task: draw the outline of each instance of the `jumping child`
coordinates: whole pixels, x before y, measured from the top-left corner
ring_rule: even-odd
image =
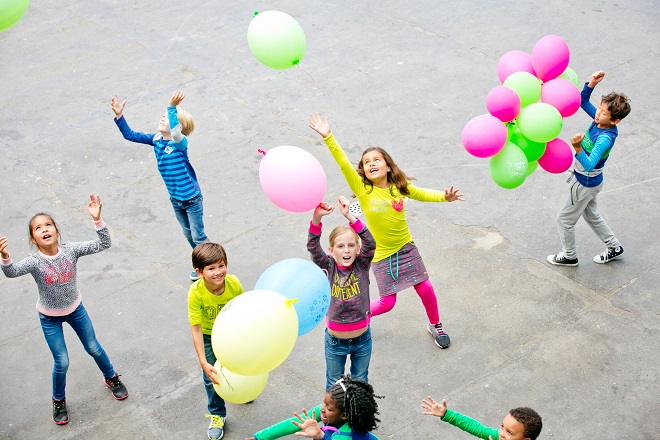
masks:
[[[116,116],[114,120],[125,139],[129,141],[153,146],[157,162],[158,169],[169,193],[171,203],[178,221],[183,230],[184,235],[192,248],[208,239],[204,231],[203,216],[203,198],[196,174],[188,158],[188,143],[187,136],[194,131],[194,122],[192,116],[183,109],[177,109],[177,105],[181,103],[186,95],[181,91],[175,91],[169,101],[166,114],[162,116],[158,124],[158,134],[150,133],[136,132],[131,129],[123,116],[126,100],[120,102],[115,95],[111,100],[111,107]],[[195,281],[200,278],[194,270],[190,275],[191,280]]]
[[[374,395],[373,387],[366,382],[354,379],[348,375],[344,375],[326,391],[323,403],[310,411],[302,409],[302,415],[294,412],[294,418],[285,420],[262,430],[245,440],[270,440],[292,435],[320,440],[379,440],[370,431],[377,428],[377,423],[381,421],[376,417],[379,413],[376,398],[381,398]],[[320,421],[324,423],[323,427],[318,426]]]
[[[412,285],[424,305],[429,322],[427,328],[428,332],[432,335],[437,346],[444,349],[450,347],[450,339],[441,324],[436,295],[421,257],[410,233],[405,215],[404,203],[406,197],[424,202],[450,202],[463,199],[458,189],[451,188],[443,192],[435,190],[419,188],[409,182],[410,178],[396,165],[389,154],[381,148],[373,147],[364,150],[356,171],[331,132],[327,116],[323,120],[318,113],[309,117],[309,127],[320,134],[339,166],[349,186],[358,199],[370,229],[376,241],[376,249],[373,261],[373,271],[378,285],[380,297],[378,301],[372,301],[370,307],[372,317],[391,311],[395,304],[397,294]]]
[[[326,375],[326,389],[336,382],[344,372],[347,356],[351,359],[350,373],[356,379],[368,382],[368,370],[372,349],[372,342],[369,324],[369,288],[370,284],[369,272],[376,245],[372,235],[359,219],[349,212],[349,200],[341,195],[337,200],[341,211],[349,222],[349,226],[339,226],[333,229],[329,236],[329,255],[324,252],[320,244],[322,225],[321,218],[333,212],[334,207],[326,203],[322,203],[315,209],[309,230],[307,247],[313,262],[326,272],[331,286],[331,301],[326,318],[325,343]],[[360,247],[360,237],[363,243]]]
[[[92,356],[103,375],[105,386],[110,389],[115,400],[123,400],[129,396],[126,388],[115,371],[106,353],[97,340],[91,320],[82,304],[81,295],[77,287],[77,261],[79,257],[94,254],[110,248],[111,240],[107,227],[101,217],[102,204],[98,195],[90,194],[88,209],[96,227],[97,239],[84,242],[60,243],[60,234],[56,223],[50,215],[41,212],[33,216],[29,223],[29,237],[32,244],[36,246],[38,251],[17,263],[13,263],[8,248],[7,238],[0,236],[0,255],[2,259],[2,270],[9,279],[30,273],[35,280],[38,288],[38,300],[36,306],[45,338],[54,359],[54,365],[52,373],[52,391],[53,421],[60,426],[69,422],[65,396],[66,376],[69,365],[69,359],[63,331],[63,322],[68,323],[76,333],[87,353]]]

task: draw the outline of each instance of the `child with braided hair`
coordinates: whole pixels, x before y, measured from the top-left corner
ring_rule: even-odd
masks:
[[[377,423],[381,421],[376,417],[378,413],[378,406],[375,399],[381,397],[375,395],[372,386],[366,382],[354,379],[349,375],[342,375],[340,379],[327,390],[323,403],[310,411],[303,409],[301,414],[294,412],[294,417],[275,424],[256,433],[246,440],[270,440],[292,435],[320,440],[379,440],[370,431],[377,428]],[[321,420],[325,426],[318,425]]]

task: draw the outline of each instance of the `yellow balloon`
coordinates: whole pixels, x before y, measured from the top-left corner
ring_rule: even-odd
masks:
[[[225,367],[236,374],[248,376],[259,375],[275,369],[288,357],[296,342],[298,331],[298,318],[292,303],[297,301],[274,291],[264,290],[254,290],[242,294],[227,303],[222,309],[215,320],[211,336],[213,350],[217,360]]]
[[[234,373],[221,365],[217,360],[214,367],[220,374],[214,377],[221,383],[217,384],[213,384],[216,393],[226,401],[235,404],[241,404],[249,402],[255,399],[262,393],[268,381],[269,373],[267,372],[260,375],[250,376],[245,376]]]

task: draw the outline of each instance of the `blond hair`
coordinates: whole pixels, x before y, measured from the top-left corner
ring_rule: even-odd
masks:
[[[195,127],[193,118],[191,114],[185,110],[181,108],[177,108],[177,118],[181,127],[181,133],[186,136],[190,135],[194,131]]]
[[[348,226],[336,226],[331,232],[329,236],[329,242],[331,247],[334,247],[336,237],[345,233],[350,232],[353,236],[357,245],[360,245],[359,236],[352,227]]]

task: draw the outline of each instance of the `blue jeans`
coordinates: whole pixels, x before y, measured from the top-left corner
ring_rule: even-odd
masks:
[[[201,194],[194,198],[186,201],[181,201],[171,198],[170,199],[172,205],[177,219],[182,228],[185,237],[193,249],[198,244],[209,240],[204,232],[203,215],[203,198]]]
[[[65,316],[49,316],[39,313],[40,322],[46,340],[54,359],[54,365],[52,374],[53,388],[52,393],[53,399],[60,400],[65,398],[66,375],[69,365],[69,359],[63,331],[63,323],[67,322],[77,334],[84,348],[94,359],[105,378],[110,378],[115,375],[115,371],[106,353],[97,340],[91,320],[82,303],[70,314]]]
[[[208,401],[208,412],[212,415],[218,415],[224,417],[226,416],[226,408],[225,401],[216,393],[211,380],[202,369],[202,374],[207,395]],[[203,335],[205,354],[208,364],[215,365],[216,359],[212,349],[211,336],[205,334]]]
[[[372,349],[372,341],[370,329],[369,327],[366,332],[356,338],[348,339],[340,339],[330,334],[326,328],[325,333],[325,348],[326,370],[326,390],[336,382],[344,372],[347,356],[351,358],[350,373],[352,377],[363,381],[368,382],[368,370]]]

